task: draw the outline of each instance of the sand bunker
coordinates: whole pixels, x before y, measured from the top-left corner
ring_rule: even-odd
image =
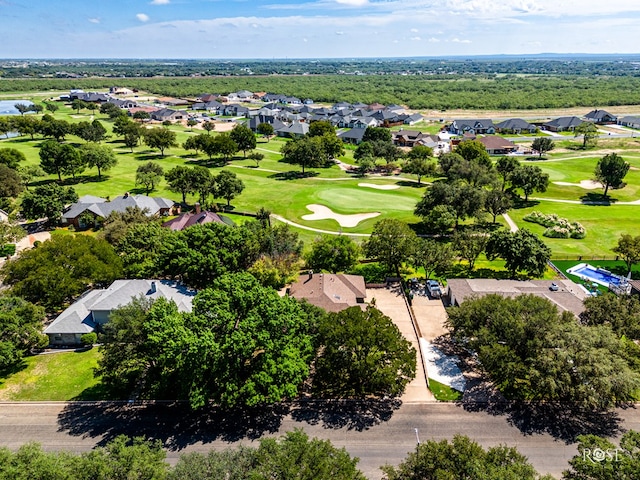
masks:
[[[372,188],[382,190],[393,190],[398,189],[401,187],[397,185],[380,185],[368,183],[359,183],[358,186]]]
[[[603,185],[599,182],[591,180],[583,180],[579,183],[561,182],[553,182],[554,184],[562,186],[575,186],[583,188],[583,189],[592,190],[603,188]]]
[[[313,212],[312,214],[303,215],[301,218],[305,220],[317,220],[332,219],[337,221],[341,227],[355,227],[362,221],[379,216],[380,212],[365,213],[346,215],[337,214],[327,207],[322,205],[315,204],[311,204],[306,206],[307,209]]]

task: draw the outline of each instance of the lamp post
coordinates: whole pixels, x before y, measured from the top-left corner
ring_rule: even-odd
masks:
[[[420,443],[419,432],[418,428],[414,428],[414,431],[416,436],[417,446],[419,446],[421,442]]]

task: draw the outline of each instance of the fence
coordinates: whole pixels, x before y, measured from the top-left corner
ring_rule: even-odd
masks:
[[[576,261],[580,262],[589,261],[621,261],[621,258],[619,256],[609,255],[611,256],[603,255],[569,255],[565,256],[554,256],[550,261]]]

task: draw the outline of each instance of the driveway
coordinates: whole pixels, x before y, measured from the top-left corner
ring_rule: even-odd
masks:
[[[391,318],[404,336],[409,340],[416,351],[416,376],[413,381],[409,383],[401,400],[405,403],[431,401],[436,399],[428,389],[426,383],[426,377],[418,343],[418,338],[414,329],[413,324],[403,297],[400,292],[398,285],[387,288],[371,289],[367,289],[367,302],[370,302],[373,297],[376,301],[376,307],[386,315]]]

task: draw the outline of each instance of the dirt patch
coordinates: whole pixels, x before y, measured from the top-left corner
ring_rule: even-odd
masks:
[[[355,227],[362,221],[379,216],[379,212],[364,213],[347,215],[338,214],[334,212],[329,208],[323,205],[311,204],[306,206],[307,209],[313,212],[312,214],[303,215],[301,218],[305,220],[317,220],[332,219],[337,221],[341,227]]]

